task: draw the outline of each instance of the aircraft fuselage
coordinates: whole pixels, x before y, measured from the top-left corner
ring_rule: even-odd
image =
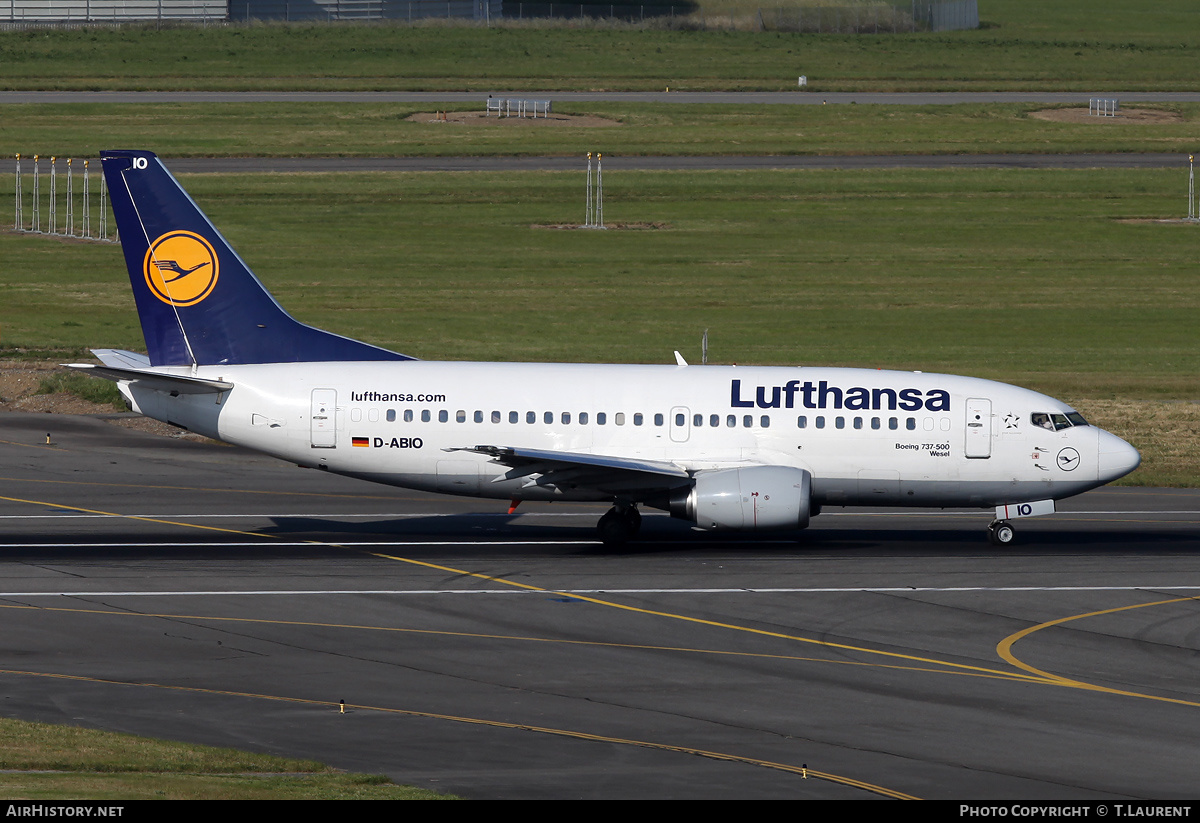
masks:
[[[536,500],[611,499],[611,494],[561,485],[533,486],[523,478],[504,480],[505,469],[487,455],[455,450],[486,444],[667,462],[690,472],[737,466],[778,465],[811,472],[813,502],[819,505],[990,506],[1027,500],[1064,498],[1111,481],[1136,466],[1137,453],[1122,440],[1094,426],[1071,424],[1055,429],[1034,423],[1034,416],[1078,415],[1062,402],[1036,392],[988,380],[951,375],[835,368],[538,364],[406,361],[398,363],[280,364],[161,370],[232,382],[235,388],[219,397],[132,390],[140,411],[225,441],[253,448],[299,464],[397,486],[486,497]]]

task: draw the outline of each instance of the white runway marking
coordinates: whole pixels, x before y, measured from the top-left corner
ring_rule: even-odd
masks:
[[[376,589],[252,590],[230,591],[203,590],[197,591],[69,591],[47,592],[0,592],[0,598],[75,597],[222,597],[229,596],[380,595],[417,596],[440,595],[574,595],[717,594],[902,593],[1016,592],[1164,591],[1200,591],[1200,585],[1185,586],[1126,585],[1120,586],[924,587],[731,588],[647,588],[625,589],[554,589],[528,590],[507,588],[499,589]]]

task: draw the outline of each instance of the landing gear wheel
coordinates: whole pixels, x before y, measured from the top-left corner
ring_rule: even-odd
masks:
[[[998,520],[990,524],[988,528],[988,536],[989,540],[993,545],[1004,546],[1012,544],[1015,539],[1015,530],[1011,524],[1006,521]]]
[[[640,529],[641,517],[639,510],[634,506],[627,506],[623,508],[614,506],[598,521],[598,528],[601,540],[606,545],[622,545],[634,537]]]
[[[630,530],[630,539],[636,536],[640,529],[642,518],[639,509],[635,506],[630,506],[626,511],[624,516]]]

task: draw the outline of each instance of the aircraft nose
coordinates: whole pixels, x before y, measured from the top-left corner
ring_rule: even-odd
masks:
[[[1098,430],[1098,479],[1104,482],[1110,482],[1126,475],[1134,470],[1140,465],[1141,457],[1138,451],[1127,442],[1115,435],[1103,430]]]

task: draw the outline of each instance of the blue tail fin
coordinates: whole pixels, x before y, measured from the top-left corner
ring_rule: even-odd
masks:
[[[155,155],[147,151],[104,151],[101,157],[151,365],[201,365],[336,361],[409,360],[413,358],[307,326],[293,319],[280,307]]]

